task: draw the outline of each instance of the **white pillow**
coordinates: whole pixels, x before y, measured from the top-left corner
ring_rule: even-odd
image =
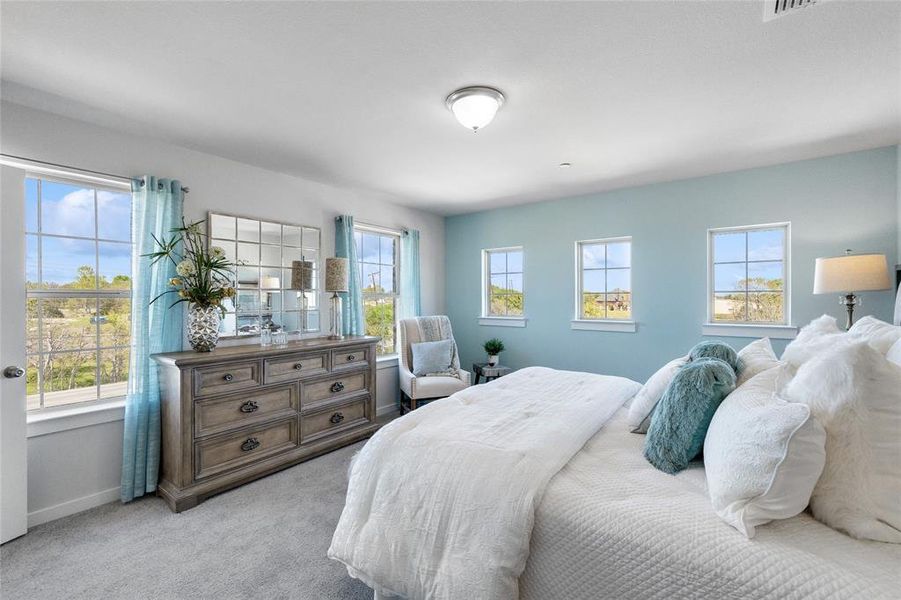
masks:
[[[831,348],[836,344],[844,342],[847,338],[845,332],[839,328],[835,318],[827,315],[823,315],[802,328],[795,339],[787,346],[782,355],[781,360],[796,368],[811,358]]]
[[[826,429],[826,465],[811,497],[811,509],[815,518],[854,537],[901,544],[901,414],[901,370],[864,341],[849,345],[842,345],[813,358],[801,367],[786,388],[785,398],[807,404],[815,417]]]
[[[650,377],[634,398],[629,409],[628,418],[628,424],[634,433],[646,433],[649,423],[648,417],[674,377],[679,368],[688,361],[688,355],[670,361]]]
[[[865,341],[875,348],[879,352],[884,355],[888,352],[895,342],[901,339],[901,326],[896,326],[885,322],[870,316],[865,316],[854,323],[847,333],[848,337],[856,341]]]
[[[728,396],[717,409],[706,435],[703,454],[709,494],[715,510],[722,519],[749,538],[754,537],[755,527],[776,519],[785,519],[797,515],[808,506],[811,494],[824,468],[826,432],[814,418],[808,405],[784,401],[776,394],[781,383],[788,375],[788,367],[777,366],[756,375]]]
[[[887,360],[901,367],[901,339],[900,339],[891,347],[886,355]]]
[[[740,368],[738,375],[736,386],[737,388],[756,375],[776,366],[780,364],[773,350],[769,338],[764,338],[754,341],[748,344],[738,352]]]

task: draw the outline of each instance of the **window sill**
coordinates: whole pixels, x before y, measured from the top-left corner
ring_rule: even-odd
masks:
[[[575,330],[596,331],[619,332],[634,333],[637,329],[637,322],[629,320],[599,320],[577,319],[571,321],[571,329]]]
[[[27,438],[36,437],[96,425],[124,420],[125,410],[125,397],[89,405],[51,410],[27,415]]]
[[[398,366],[398,357],[397,353],[392,355],[388,355],[380,356],[376,358],[377,368],[379,370],[388,368],[392,368]]]
[[[765,325],[749,324],[727,323],[706,323],[702,325],[702,335],[707,336],[737,337],[752,338],[760,338],[767,337],[773,339],[793,339],[797,336],[798,328],[794,326],[782,325]]]
[[[526,327],[527,319],[523,317],[480,317],[478,320],[478,324],[484,326],[516,327]]]

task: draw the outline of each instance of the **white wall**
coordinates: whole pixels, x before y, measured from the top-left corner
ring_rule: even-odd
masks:
[[[0,105],[1,153],[127,176],[147,174],[180,179],[190,190],[184,206],[187,219],[202,219],[211,210],[322,227],[322,256],[334,255],[334,216],[351,213],[359,221],[393,228],[410,227],[421,231],[422,308],[425,314],[444,313],[444,218],[394,204],[384,195],[336,187],[270,171],[147,138],[122,133],[4,101]],[[63,432],[43,433],[33,431],[28,443],[29,462],[28,507],[31,525],[116,499],[119,482],[122,435],[121,419]],[[396,367],[380,368],[376,402],[383,412],[394,404],[397,385]]]

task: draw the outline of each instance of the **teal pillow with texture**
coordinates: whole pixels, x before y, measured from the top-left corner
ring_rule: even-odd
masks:
[[[725,361],[715,358],[700,357],[684,365],[672,380],[655,408],[647,433],[644,455],[653,466],[666,473],[673,474],[685,469],[692,460],[701,452],[708,427],[720,403],[735,388],[736,376],[733,367]]]
[[[431,342],[411,343],[413,363],[413,375],[420,377],[430,375],[449,375],[452,369],[454,348],[454,341],[450,339]]]
[[[723,361],[730,365],[737,375],[741,369],[741,362],[736,351],[729,345],[721,342],[709,341],[705,341],[697,344],[689,351],[689,362],[702,358],[715,358]]]

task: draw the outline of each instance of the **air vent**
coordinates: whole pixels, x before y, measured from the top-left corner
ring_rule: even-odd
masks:
[[[811,6],[817,2],[817,0],[763,0],[764,10],[763,22],[768,21],[797,12],[801,9]]]

